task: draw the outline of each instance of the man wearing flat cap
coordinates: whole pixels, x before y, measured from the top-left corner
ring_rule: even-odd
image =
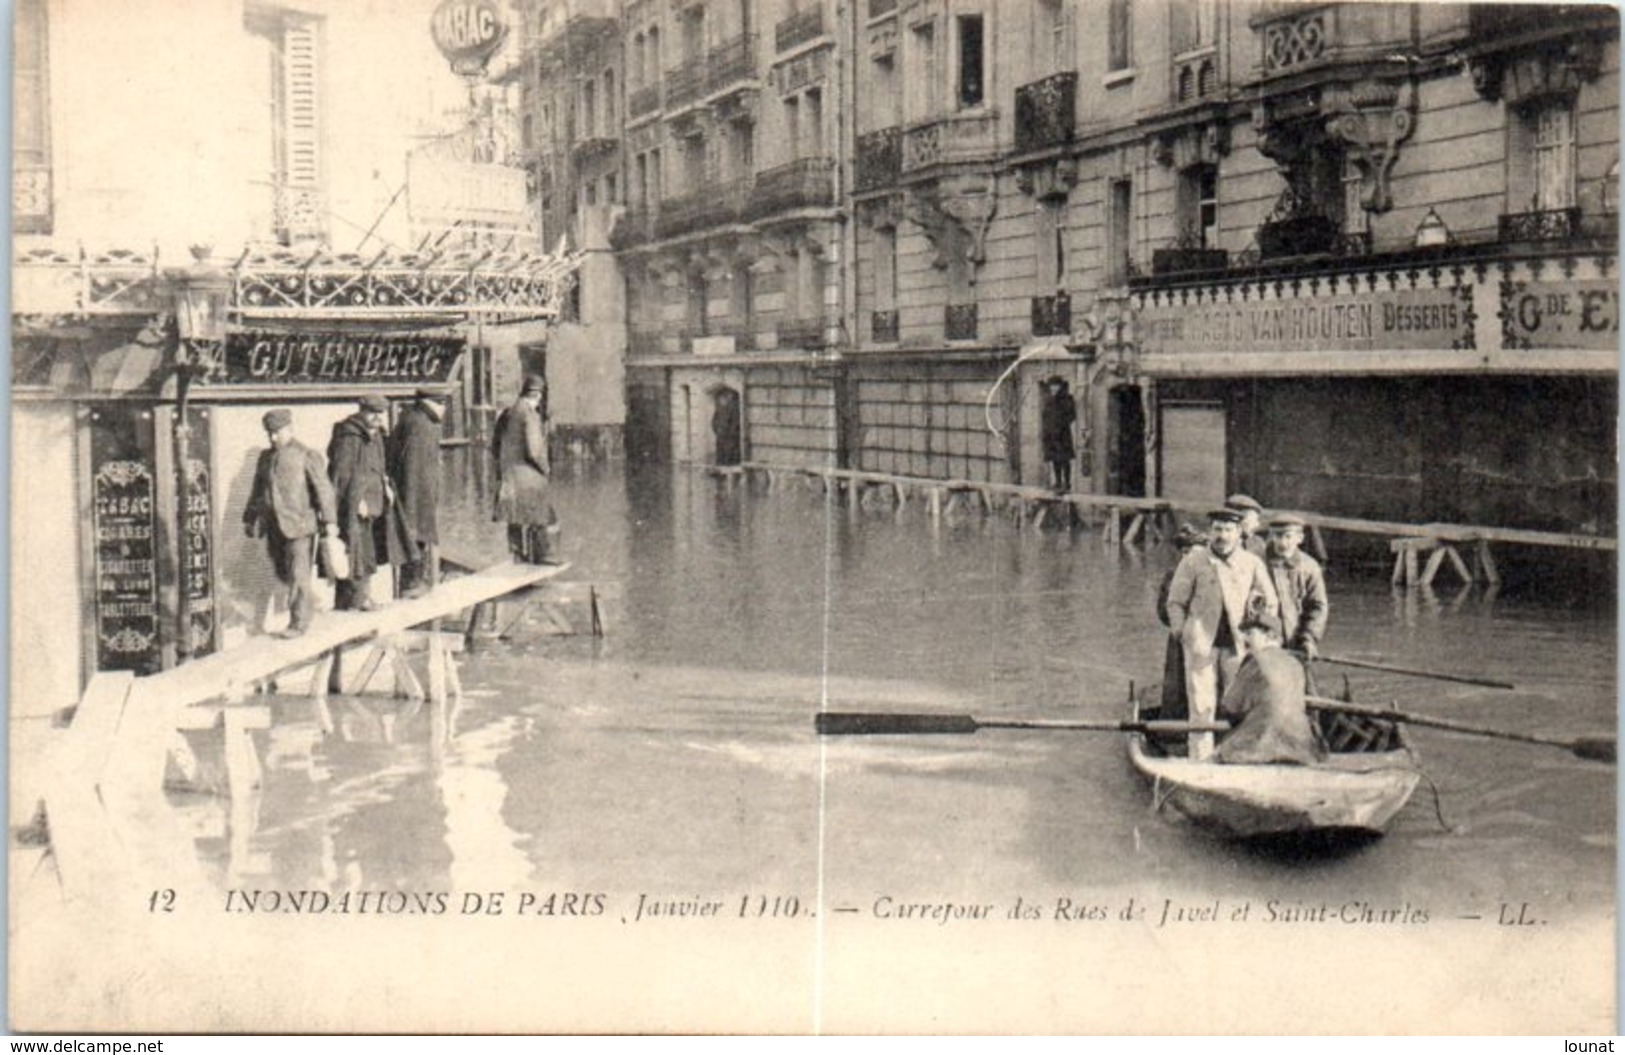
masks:
[[[433,389],[419,388],[412,403],[402,410],[387,442],[387,468],[395,489],[408,551],[401,568],[403,596],[418,597],[437,583],[438,506],[441,494],[441,451],[440,447],[446,394]]]
[[[1228,497],[1225,502],[1225,508],[1233,510],[1242,514],[1240,531],[1242,548],[1261,558],[1265,556],[1267,545],[1265,537],[1261,530],[1264,511],[1262,505],[1255,499],[1245,494],[1236,493]]]
[[[293,437],[291,411],[277,408],[264,415],[263,422],[271,446],[260,453],[249,498],[244,513],[245,531],[249,537],[265,537],[278,580],[287,588],[290,623],[281,636],[292,637],[302,634],[311,624],[314,606],[311,592],[315,535],[323,528],[328,535],[337,535],[335,497],[322,457]]]
[[[1240,531],[1243,514],[1228,507],[1210,513],[1208,547],[1191,549],[1176,568],[1167,603],[1170,631],[1182,641],[1189,712],[1192,721],[1213,721],[1220,696],[1247,652],[1241,624],[1251,611],[1273,621],[1279,618],[1279,601],[1263,560],[1241,548]],[[1213,734],[1200,732],[1189,737],[1190,758],[1205,760],[1213,755]]]
[[[1302,652],[1309,660],[1316,657],[1327,626],[1329,606],[1323,571],[1317,560],[1301,550],[1306,523],[1301,516],[1284,512],[1272,517],[1268,525],[1269,539],[1266,566],[1280,601],[1282,639],[1286,648]]]
[[[387,401],[380,396],[369,395],[361,399],[358,412],[335,424],[328,449],[329,472],[337,497],[339,530],[350,551],[350,578],[336,581],[335,608],[370,612],[379,606],[370,596],[370,582],[379,565],[375,526],[387,511],[391,493],[386,474],[383,430],[388,411]]]

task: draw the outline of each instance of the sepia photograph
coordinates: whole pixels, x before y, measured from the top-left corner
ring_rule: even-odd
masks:
[[[12,0],[7,1029],[32,1034],[1615,1035],[1617,834],[1620,13],[1614,4],[1234,0]]]

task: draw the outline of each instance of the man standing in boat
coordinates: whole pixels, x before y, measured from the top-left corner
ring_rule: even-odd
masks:
[[[1303,654],[1308,661],[1316,658],[1327,627],[1329,605],[1323,571],[1317,560],[1301,550],[1306,522],[1302,517],[1289,513],[1273,516],[1269,523],[1269,540],[1266,564],[1280,603],[1282,638],[1286,648]]]
[[[1279,619],[1279,601],[1263,561],[1241,547],[1242,512],[1227,507],[1210,513],[1208,547],[1194,549],[1180,561],[1170,585],[1167,607],[1170,631],[1179,637],[1183,650],[1189,716],[1194,722],[1213,721],[1221,693],[1228,686],[1247,650],[1241,627],[1252,603],[1262,618]],[[1197,733],[1190,736],[1189,751],[1193,759],[1211,759],[1214,743],[1212,733]]]

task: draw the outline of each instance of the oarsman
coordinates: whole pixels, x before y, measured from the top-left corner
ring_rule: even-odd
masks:
[[[287,588],[290,623],[280,636],[297,637],[308,629],[315,609],[312,596],[313,550],[318,529],[330,536],[338,535],[335,497],[322,457],[293,438],[291,411],[278,408],[265,413],[262,421],[271,445],[259,455],[250,495],[243,516],[247,536],[265,538],[278,580]]]
[[[1325,634],[1329,615],[1329,604],[1323,571],[1317,560],[1301,550],[1306,522],[1301,516],[1286,513],[1273,516],[1268,525],[1269,539],[1266,565],[1280,602],[1282,642],[1287,649],[1303,653],[1307,659],[1315,659]]]
[[[1253,604],[1262,618],[1279,619],[1279,603],[1263,561],[1240,547],[1241,513],[1227,507],[1210,513],[1208,547],[1192,549],[1179,563],[1170,586],[1167,607],[1170,631],[1179,637],[1183,651],[1190,720],[1213,721],[1220,695],[1229,684],[1247,649],[1240,625]],[[1198,759],[1212,758],[1213,734],[1197,732],[1189,738],[1189,756]]]
[[[1250,613],[1241,626],[1247,653],[1221,700],[1220,715],[1237,725],[1218,746],[1215,757],[1220,763],[1292,763],[1310,765],[1325,758],[1325,750],[1311,723],[1307,709],[1305,667],[1296,657],[1281,648],[1273,620],[1261,612]]]
[[[1266,554],[1266,540],[1260,529],[1264,512],[1260,503],[1248,495],[1237,493],[1228,497],[1225,502],[1225,507],[1236,511],[1242,514],[1241,529],[1241,547],[1261,558]]]

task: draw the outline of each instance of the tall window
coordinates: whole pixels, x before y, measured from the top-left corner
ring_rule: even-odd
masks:
[[[638,154],[635,160],[635,185],[634,190],[636,206],[647,208],[651,201],[649,177],[649,159],[647,154]]]
[[[783,98],[784,129],[787,158],[791,160],[798,158],[801,138],[801,118],[800,95]]]
[[[1052,74],[1073,68],[1070,44],[1070,13],[1067,6],[1068,0],[1037,0],[1033,25],[1032,53],[1040,69]]]
[[[53,224],[49,101],[47,0],[20,0],[15,9],[14,117],[13,158],[13,219],[15,232],[19,234],[50,234]]]
[[[895,228],[884,227],[876,230],[874,238],[874,309],[883,311],[894,309],[896,305],[897,287],[897,252],[896,247],[897,233]]]
[[[602,101],[603,121],[602,134],[606,136],[612,136],[616,135],[617,105],[615,72],[611,69],[605,71],[603,75],[603,94]]]
[[[746,122],[732,122],[729,127],[728,135],[730,172],[736,180],[749,180],[754,170],[753,124]]]
[[[660,42],[660,29],[656,26],[649,28],[647,36],[647,60],[648,64],[646,84],[660,84],[662,77],[662,60]]]
[[[629,90],[635,90],[642,87],[648,83],[648,76],[646,63],[645,36],[641,30],[634,34],[632,42],[631,55],[631,60],[628,73],[628,84]]]
[[[684,193],[696,192],[702,187],[705,177],[704,168],[705,148],[704,139],[697,135],[683,139],[683,165]]]
[[[704,8],[697,4],[684,10],[681,15],[680,28],[684,62],[703,60],[705,51],[705,37]]]
[[[1037,292],[1042,294],[1064,288],[1066,280],[1065,225],[1066,197],[1053,196],[1040,199],[1035,204],[1034,221],[1036,273]]]
[[[1107,70],[1118,71],[1130,69],[1133,65],[1132,16],[1132,0],[1108,0],[1108,10],[1107,41],[1108,55]]]
[[[1170,0],[1170,32],[1172,53],[1177,55],[1212,45],[1216,39],[1216,26],[1217,16],[1215,0]]]
[[[912,34],[913,46],[913,65],[918,71],[907,78],[912,103],[909,116],[915,120],[938,116],[937,93],[938,70],[934,24],[927,23],[915,28]]]
[[[1180,173],[1177,207],[1181,239],[1194,248],[1216,248],[1218,239],[1217,168],[1211,165],[1194,165]]]
[[[984,24],[982,15],[962,15],[957,19],[959,43],[958,105],[962,108],[981,106],[985,93],[984,48]]]
[[[582,83],[580,126],[582,139],[591,138],[597,133],[597,121],[598,117],[596,101],[596,85],[594,81],[588,80]]]
[[[823,155],[823,127],[821,90],[815,88],[805,92],[804,100],[803,126],[801,132],[802,141],[800,151],[801,157],[818,157]]]
[[[1345,156],[1343,162],[1342,176],[1343,230],[1347,235],[1369,235],[1369,214],[1362,203],[1362,178],[1360,170],[1351,157]]]
[[[1110,286],[1125,286],[1128,280],[1131,239],[1132,203],[1132,182],[1126,178],[1111,182],[1108,196],[1106,282]]]
[[[878,130],[892,127],[902,123],[896,66],[893,51],[874,57],[871,68],[872,105],[866,108],[872,116],[872,125],[864,130]]]
[[[1542,100],[1531,109],[1528,119],[1533,131],[1534,179],[1533,210],[1542,211],[1570,208],[1575,204],[1575,180],[1573,118],[1573,104],[1569,98]]]
[[[650,201],[657,204],[664,199],[664,188],[662,162],[662,153],[658,148],[649,152],[649,189]]]
[[[325,169],[321,99],[322,27],[321,19],[275,9],[254,9],[244,20],[248,31],[265,42],[269,75],[267,98],[269,170],[266,181],[271,215],[270,234],[283,244],[326,238]]]

